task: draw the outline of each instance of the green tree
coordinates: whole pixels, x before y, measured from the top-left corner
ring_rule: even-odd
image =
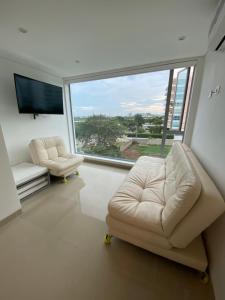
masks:
[[[84,121],[76,124],[76,136],[84,145],[84,147],[91,146],[97,146],[102,149],[111,147],[116,145],[117,138],[121,137],[124,133],[124,127],[120,124],[119,124],[117,120],[103,115],[95,115],[89,117]]]
[[[164,121],[164,117],[162,116],[151,116],[148,120],[149,123],[151,124],[158,125],[162,126]]]
[[[121,125],[127,130],[125,131],[129,130],[127,131],[132,131],[132,132],[136,131],[136,124],[134,118],[135,117],[129,116],[124,116],[126,117],[119,116],[115,116],[117,117],[113,117],[118,121],[118,123]]]
[[[150,134],[151,133],[160,134],[162,130],[164,121],[164,117],[162,116],[152,116],[148,119],[148,123],[152,125],[149,129]]]
[[[125,127],[127,127],[129,131],[134,132],[136,131],[136,125],[134,119],[127,119],[127,126]]]
[[[135,114],[134,117],[134,121],[136,128],[136,138],[138,134],[138,131],[140,131],[140,129],[145,122],[145,120],[141,114]]]
[[[142,126],[145,122],[145,120],[141,114],[135,114],[134,119],[135,123],[138,128]]]

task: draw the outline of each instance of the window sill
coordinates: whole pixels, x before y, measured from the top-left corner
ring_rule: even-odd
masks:
[[[83,156],[85,161],[88,162],[90,162],[102,164],[119,167],[122,168],[130,169],[131,168],[134,166],[135,162],[128,161],[124,161],[116,159],[110,158],[101,157],[89,155],[85,155],[85,153]],[[81,154],[76,154],[79,155]]]

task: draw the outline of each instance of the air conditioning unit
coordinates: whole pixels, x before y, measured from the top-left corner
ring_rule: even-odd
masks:
[[[218,5],[215,15],[215,16],[210,27],[209,34],[209,50],[214,51],[224,52],[225,54],[225,0],[221,0]]]

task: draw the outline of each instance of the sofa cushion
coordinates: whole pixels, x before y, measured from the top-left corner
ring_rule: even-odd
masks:
[[[175,227],[185,216],[190,210],[198,199],[201,189],[201,183],[186,154],[182,147],[182,143],[175,143],[165,161],[166,177],[164,191],[165,202],[165,206],[162,213],[162,224],[164,232],[168,237],[175,228]]]
[[[163,159],[155,159],[147,157],[140,157],[134,166],[125,181],[109,204],[109,209],[110,215],[119,220],[126,220],[127,224],[135,225],[140,228],[163,235],[163,231],[161,221],[161,216],[164,205],[164,201],[163,188],[165,176],[165,167]],[[145,167],[149,165],[149,169]]]
[[[222,214],[225,210],[225,205],[224,200],[213,181],[208,175],[206,171],[201,164],[190,148],[185,145],[184,149],[190,161],[195,169],[197,174],[201,181],[201,191],[198,200],[194,206],[176,227],[174,231],[170,237],[171,242],[175,247],[184,248],[195,238],[199,235]]]

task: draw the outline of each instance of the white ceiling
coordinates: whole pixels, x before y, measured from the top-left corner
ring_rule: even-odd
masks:
[[[12,57],[35,64],[59,74],[63,77],[105,70],[188,57],[198,56],[205,54],[207,47],[208,32],[215,8],[218,1],[212,0],[76,0],[0,0],[0,55]],[[22,27],[28,30],[28,34],[23,34],[18,31],[18,27]],[[178,42],[178,36],[187,36],[186,40]],[[78,59],[81,63],[75,63]]]

